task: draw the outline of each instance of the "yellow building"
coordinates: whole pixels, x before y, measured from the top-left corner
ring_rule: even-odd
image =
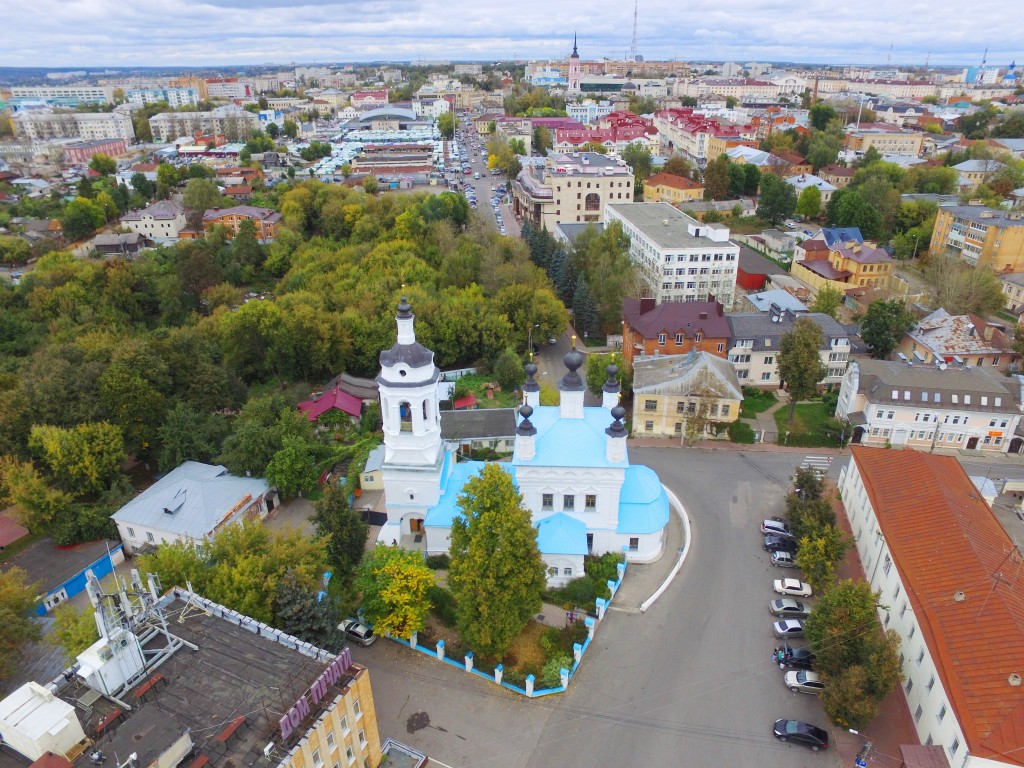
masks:
[[[866,123],[856,127],[848,127],[846,138],[846,147],[851,150],[863,153],[873,146],[880,154],[919,156],[922,149],[924,133],[905,130],[901,129],[896,126],[882,123]]]
[[[703,200],[704,187],[699,183],[683,177],[667,173],[658,173],[644,181],[644,202],[664,202],[676,205],[686,202]]]
[[[979,205],[939,207],[929,249],[932,254],[949,254],[961,259],[973,266],[986,267],[998,273],[1024,271],[1024,212],[1009,213]]]
[[[828,258],[797,261],[793,262],[791,275],[809,284],[818,291],[827,285],[842,291],[855,287],[865,287],[886,289],[891,286],[893,275],[893,259],[884,250],[854,242],[836,244],[828,249]]]

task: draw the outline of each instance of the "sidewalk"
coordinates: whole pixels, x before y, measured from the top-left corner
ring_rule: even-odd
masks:
[[[641,604],[657,590],[669,575],[675,566],[684,543],[682,523],[678,514],[672,511],[666,529],[666,538],[663,553],[657,561],[645,564],[633,563],[629,564],[622,584],[612,603],[610,610],[619,610],[639,613]]]
[[[773,414],[784,408],[788,408],[790,402],[788,396],[785,392],[777,392],[779,400],[766,410],[755,415],[755,419],[741,419],[750,424],[754,429],[762,434],[777,434],[779,430]]]

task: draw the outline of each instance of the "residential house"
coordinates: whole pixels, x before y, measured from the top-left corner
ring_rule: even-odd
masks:
[[[470,456],[472,451],[493,451],[498,454],[511,454],[514,450],[517,421],[515,408],[479,408],[478,409],[441,411],[441,433],[446,445],[464,457]]]
[[[259,117],[233,104],[229,104],[209,111],[161,113],[150,118],[150,126],[155,142],[171,142],[183,136],[193,137],[197,134],[222,134],[230,141],[238,141],[259,127]]]
[[[993,209],[980,205],[939,206],[928,251],[933,254],[950,254],[976,267],[986,267],[997,272],[1024,272],[1024,211],[1009,212]]]
[[[201,542],[226,526],[246,520],[262,520],[274,507],[277,498],[264,479],[232,476],[223,466],[186,461],[123,506],[111,516],[128,551],[135,554],[145,547],[181,541]]]
[[[786,182],[795,188],[798,198],[808,187],[816,187],[819,191],[821,195],[821,202],[822,206],[826,205],[831,198],[837,187],[821,178],[812,174],[808,173],[785,178]]]
[[[719,301],[656,302],[655,298],[640,298],[624,297],[623,302],[623,358],[632,366],[636,360],[647,357],[664,355],[675,356],[695,350],[726,358],[731,329]]]
[[[155,243],[171,243],[176,242],[182,229],[186,227],[186,219],[183,206],[172,200],[163,200],[154,203],[142,210],[128,212],[121,217],[121,224],[134,232]]]
[[[872,147],[882,154],[920,156],[922,151],[923,133],[904,129],[883,123],[860,123],[847,126],[845,141],[847,149],[863,154]]]
[[[603,222],[606,204],[611,202],[628,203],[633,201],[633,172],[622,159],[589,152],[569,154],[552,154],[546,158],[543,165],[529,165],[518,174],[512,185],[513,207],[516,216],[528,220],[536,227],[553,231],[556,224],[570,222]]]
[[[644,181],[644,202],[664,202],[679,207],[683,204],[703,199],[704,188],[702,184],[687,178],[667,173],[657,173]]]
[[[66,139],[76,139],[86,141],[120,139],[126,142],[131,142],[135,140],[134,127],[131,115],[118,112],[55,112],[43,109],[21,110],[10,119],[15,135],[19,138],[35,141],[44,141]]]
[[[853,441],[858,444],[903,446],[928,451],[938,448],[979,450],[1005,453],[1011,449],[1011,443],[1020,422],[1021,410],[1020,382],[1002,375],[991,368],[976,368],[942,364],[935,366],[913,364],[910,360],[887,361],[865,359],[852,362],[842,382],[836,416],[853,424]],[[1012,447],[1019,453],[1021,442],[1018,438]]]
[[[135,257],[147,244],[145,237],[137,232],[129,233],[100,233],[95,236],[92,243],[93,249],[103,256],[112,256]]]
[[[969,159],[951,167],[958,172],[960,176],[959,185],[962,191],[972,192],[983,184],[988,184],[998,171],[1006,167],[1003,163],[993,159]]]
[[[899,637],[903,695],[920,744],[940,747],[945,758],[917,764],[981,768],[1024,765],[1024,738],[1019,727],[1024,703],[1024,687],[1019,686],[1018,660],[1024,655],[1024,611],[1018,598],[1021,581],[1015,537],[1007,533],[956,457],[912,451],[892,451],[855,446],[838,485],[869,586],[879,596],[878,620]]]
[[[256,228],[256,238],[261,242],[269,242],[275,239],[279,229],[282,216],[271,209],[249,206],[238,206],[227,209],[212,209],[205,212],[203,218],[204,232],[210,232],[214,226],[224,226],[231,240],[238,232],[241,222],[247,220],[252,221]]]
[[[355,109],[366,110],[388,106],[389,102],[388,91],[387,87],[382,89],[364,90],[358,90],[353,92],[350,97],[350,102]]]
[[[103,154],[114,158],[127,152],[127,142],[122,138],[114,139],[96,139],[88,141],[73,142],[63,146],[63,159],[66,164],[87,165],[95,154]]]
[[[314,422],[327,413],[337,413],[357,420],[362,414],[362,402],[359,398],[344,391],[336,378],[327,389],[320,393],[316,393],[308,400],[298,403],[297,409],[305,414],[310,422]]]
[[[843,292],[852,287],[876,287],[882,289],[888,288],[892,281],[894,259],[884,250],[851,240],[845,243],[838,243],[829,247],[827,257],[822,259],[805,259],[793,262],[791,274],[818,290],[828,285]]]
[[[733,304],[740,247],[729,239],[729,228],[725,224],[700,222],[666,203],[624,203],[614,202],[605,207],[605,225],[618,220],[630,241],[630,255],[651,293],[659,302],[674,301],[695,301],[715,298],[729,310]]]
[[[838,189],[844,188],[850,184],[857,169],[850,167],[836,164],[832,164],[819,169],[818,174],[820,178]]]
[[[633,401],[632,436],[637,437],[672,437],[685,443],[717,436],[720,428],[738,419],[743,396],[741,386],[734,369],[726,359],[707,352],[699,352],[695,349],[688,354],[641,358],[633,362]]]
[[[731,331],[728,349],[728,360],[734,365],[740,384],[768,388],[780,388],[782,384],[777,365],[777,358],[783,334],[792,331],[797,318],[810,318],[823,331],[819,355],[826,374],[819,384],[823,386],[840,383],[847,369],[851,347],[848,330],[827,314],[819,313],[795,313],[782,309],[776,313],[753,313],[727,316]]]
[[[1000,275],[1000,280],[1005,296],[1006,308],[1012,313],[1019,316],[1024,308],[1024,272],[1011,273]]]
[[[494,465],[509,473],[538,529],[537,544],[548,568],[548,584],[561,585],[582,574],[584,555],[623,551],[628,561],[649,562],[662,556],[670,511],[667,494],[653,469],[629,463],[624,422],[626,412],[618,403],[617,379],[608,380],[600,407],[584,407],[585,386],[579,372],[584,356],[574,351],[565,357],[566,371],[559,383],[560,403],[556,406],[540,406],[540,387],[535,378],[536,365],[526,365],[525,404],[519,411],[512,461]],[[416,342],[411,306],[403,299],[397,310],[398,342],[380,355],[379,388],[385,447],[383,472],[388,520],[376,540],[436,554],[449,551],[453,519],[460,513],[458,502],[466,483],[485,469],[486,462],[458,461],[442,436],[437,383],[440,377],[432,352]]]
[[[248,202],[252,197],[253,188],[247,184],[227,185],[223,190],[223,195],[231,198],[238,202]]]
[[[952,316],[944,308],[939,308],[920,321],[916,327],[905,333],[895,351],[911,362],[927,364],[942,362],[953,365],[967,365],[977,367],[991,367],[1004,373],[1019,360],[1019,356],[1013,349],[1012,339],[1002,326],[989,322],[974,314]]]
[[[685,203],[683,208],[686,213],[699,221],[703,221],[706,214],[712,212],[719,215],[723,218],[729,218],[737,214],[742,217],[754,216],[756,212],[756,202],[751,198],[740,198],[740,199],[716,201],[693,201]]]

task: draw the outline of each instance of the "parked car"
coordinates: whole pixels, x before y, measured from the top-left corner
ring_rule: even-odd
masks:
[[[343,633],[346,638],[352,642],[364,647],[368,646],[375,642],[377,637],[372,629],[364,624],[355,619],[344,619],[338,626],[338,630]]]
[[[775,552],[782,551],[791,553],[795,553],[798,547],[795,541],[791,538],[773,535],[769,534],[764,536],[763,547],[765,551]]]
[[[802,620],[798,619],[785,619],[773,623],[773,631],[776,636],[781,638],[798,637],[802,637],[804,633],[804,624]]]
[[[778,567],[795,568],[797,565],[791,553],[783,551],[776,551],[771,553],[771,564]]]
[[[828,733],[824,730],[811,724],[800,721],[785,719],[781,719],[774,722],[773,734],[778,740],[784,742],[791,741],[806,746],[815,752],[828,748]]]
[[[787,687],[794,693],[805,693],[819,695],[824,689],[824,684],[816,672],[805,670],[787,671],[784,676],[784,680]]]
[[[816,656],[809,648],[803,647],[792,647],[785,643],[782,647],[784,663],[787,668],[794,669],[799,669],[812,670],[814,667]]]
[[[812,587],[807,583],[794,578],[786,578],[784,579],[778,579],[773,582],[774,591],[780,594],[795,597],[812,597]]]
[[[787,523],[782,518],[773,517],[764,519],[761,526],[761,533],[794,538]]]
[[[804,618],[810,614],[810,607],[800,601],[789,598],[782,598],[769,601],[769,611],[778,617]]]

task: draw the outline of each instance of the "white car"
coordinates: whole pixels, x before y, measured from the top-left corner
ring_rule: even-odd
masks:
[[[776,579],[773,583],[775,592],[783,595],[797,597],[812,597],[812,587],[807,583],[794,578],[786,578],[784,579]]]
[[[787,671],[784,676],[784,680],[787,687],[794,693],[799,693],[820,694],[824,689],[824,683],[816,672],[807,670]]]

